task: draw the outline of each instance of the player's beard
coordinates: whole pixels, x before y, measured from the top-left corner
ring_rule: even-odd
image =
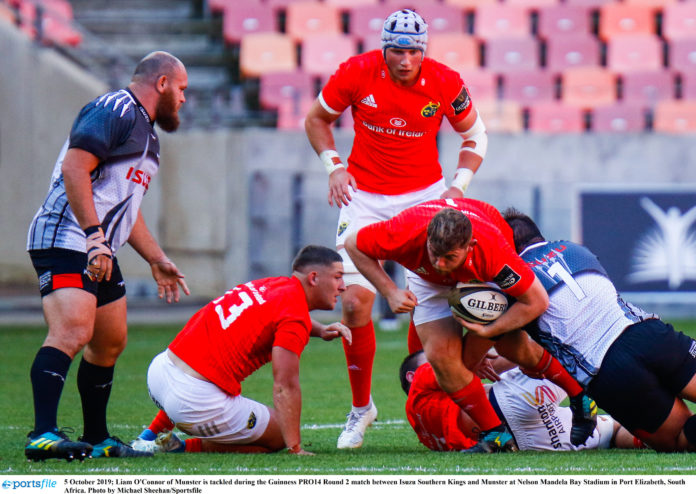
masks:
[[[166,91],[159,98],[156,108],[156,122],[163,131],[167,132],[174,132],[179,128],[180,121],[173,91]]]

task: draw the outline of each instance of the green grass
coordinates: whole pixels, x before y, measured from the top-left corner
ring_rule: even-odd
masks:
[[[396,332],[378,332],[378,352],[375,366],[373,392],[379,411],[379,421],[368,431],[364,446],[358,451],[340,451],[335,449],[335,443],[350,403],[347,373],[340,343],[313,339],[302,356],[301,375],[303,393],[302,434],[304,448],[317,454],[313,457],[297,457],[285,454],[259,455],[161,455],[143,459],[93,459],[82,463],[53,460],[42,463],[28,463],[23,456],[24,437],[34,424],[29,372],[32,360],[45,335],[45,328],[0,327],[0,397],[0,474],[88,474],[153,475],[157,474],[242,475],[350,475],[456,475],[465,474],[488,475],[676,475],[696,473],[694,456],[686,454],[659,454],[649,451],[596,451],[553,453],[525,452],[501,455],[469,455],[430,452],[420,444],[405,419],[404,409],[405,397],[398,383],[398,367],[406,351],[406,335],[404,330]],[[148,397],[145,380],[146,369],[152,357],[163,349],[179,330],[177,326],[133,326],[130,330],[128,347],[119,360],[109,410],[110,432],[129,442],[148,424],[157,410]],[[72,365],[59,410],[59,425],[76,429],[75,437],[81,433],[81,414],[75,376],[77,365]],[[242,384],[244,395],[268,404],[272,402],[270,366],[266,366]],[[696,321],[675,323],[676,328],[696,336]]]

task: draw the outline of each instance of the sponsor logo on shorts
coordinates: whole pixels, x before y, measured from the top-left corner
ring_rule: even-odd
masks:
[[[696,358],[696,341],[692,341],[689,353],[693,358]]]
[[[494,278],[493,280],[501,289],[505,290],[510,288],[520,281],[521,276],[506,264]]]
[[[46,288],[50,286],[52,279],[52,273],[51,271],[47,271],[39,277],[39,282],[40,290],[44,290]]]
[[[546,385],[536,386],[534,395],[528,392],[523,392],[521,395],[524,400],[532,406],[535,407],[542,405],[548,400],[551,402],[556,402],[557,398],[556,394]]]
[[[454,110],[455,115],[459,114],[466,110],[470,105],[471,102],[469,94],[466,87],[464,86],[459,94],[451,104]]]
[[[430,102],[426,105],[426,106],[422,108],[421,113],[422,116],[428,118],[426,117],[431,117],[435,115],[440,106],[440,103]]]
[[[348,226],[348,222],[341,222],[338,227],[337,236],[341,236],[346,230]]]
[[[247,429],[251,429],[254,428],[257,422],[257,418],[253,411],[252,413],[251,411],[247,424]]]

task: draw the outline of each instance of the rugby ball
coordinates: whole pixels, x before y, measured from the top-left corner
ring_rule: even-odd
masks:
[[[507,296],[500,289],[486,284],[468,284],[458,286],[452,289],[448,297],[448,303],[453,313],[465,320],[473,323],[486,324],[495,320],[507,310],[509,303]]]

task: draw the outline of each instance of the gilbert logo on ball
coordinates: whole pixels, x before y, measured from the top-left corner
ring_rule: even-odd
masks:
[[[499,288],[484,284],[465,284],[452,289],[448,297],[448,303],[453,313],[465,320],[471,322],[485,324],[494,321],[507,310],[509,303],[506,295]]]

